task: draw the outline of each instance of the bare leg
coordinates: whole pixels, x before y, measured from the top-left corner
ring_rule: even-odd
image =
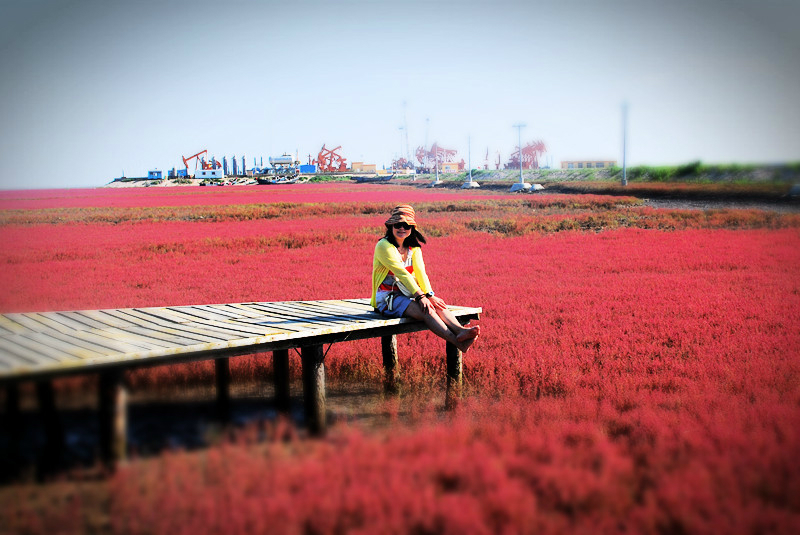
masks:
[[[424,321],[428,327],[433,333],[454,345],[463,352],[467,351],[474,341],[477,333],[472,336],[464,336],[464,332],[455,333],[451,331],[447,324],[438,314],[432,313],[426,313],[418,303],[412,302],[405,311],[404,315]],[[474,332],[469,329],[464,329],[459,325],[459,330]],[[459,335],[461,335],[461,339],[459,341]]]
[[[449,309],[445,308],[443,309],[435,309],[438,315],[448,327],[450,331],[454,333],[459,341],[477,337],[480,333],[480,326],[477,326],[465,328],[461,324],[455,317]]]

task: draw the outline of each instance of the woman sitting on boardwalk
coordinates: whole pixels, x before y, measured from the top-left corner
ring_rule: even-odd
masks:
[[[480,326],[463,327],[448,309],[444,300],[434,294],[425,271],[421,247],[427,241],[416,228],[415,213],[411,205],[400,205],[393,210],[389,219],[385,222],[386,234],[376,245],[373,262],[371,304],[384,316],[393,318],[408,317],[423,320],[433,333],[451,343],[464,353],[468,350],[480,333]]]

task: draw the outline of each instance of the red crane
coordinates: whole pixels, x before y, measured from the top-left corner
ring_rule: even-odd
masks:
[[[202,151],[187,158],[182,156],[183,161],[185,166],[188,172],[188,162],[197,157],[199,162],[200,161],[198,157],[203,154],[207,154],[207,149]],[[197,167],[197,161],[195,164],[195,170]]]
[[[521,151],[522,169],[539,169],[539,156],[545,153],[547,149],[543,141],[537,140],[526,145]],[[520,150],[518,146],[513,154],[510,157],[510,159],[504,168],[508,169],[520,169]]]
[[[402,157],[401,157],[396,160],[393,160],[392,165],[392,169],[413,169],[413,163],[409,161]]]
[[[318,171],[323,172],[343,172],[347,170],[346,159],[337,153],[335,152],[341,148],[341,145],[333,149],[326,149],[325,144],[324,143],[316,159],[312,162],[318,166]]]
[[[455,163],[457,152],[456,150],[442,148],[435,142],[431,147],[430,152],[421,146],[417,148],[415,155],[417,159],[424,168],[429,169],[434,166],[435,167],[437,160],[439,164],[446,163]],[[459,169],[463,170],[464,166],[463,160],[459,164]]]

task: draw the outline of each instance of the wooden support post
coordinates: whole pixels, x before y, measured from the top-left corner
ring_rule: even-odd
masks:
[[[9,441],[9,453],[8,458],[0,459],[0,472],[15,475],[18,473],[22,456],[22,439],[23,431],[22,418],[20,408],[20,397],[18,383],[11,383],[5,386],[5,420],[2,424],[2,428],[7,430]]]
[[[99,402],[99,422],[101,458],[109,467],[114,468],[116,464],[122,462],[126,459],[127,447],[127,391],[124,380],[124,371],[120,369],[113,369],[101,373],[98,386]]]
[[[302,372],[304,395],[304,406],[306,420],[311,434],[318,436],[324,434],[326,427],[325,370],[323,359],[323,345],[301,347]]]
[[[288,349],[279,350],[273,351],[273,360],[274,382],[276,407],[279,412],[288,413],[290,406],[290,389],[289,366],[289,353]]]
[[[384,371],[384,390],[386,393],[399,394],[399,368],[397,348],[397,339],[395,335],[381,337],[381,341]]]
[[[447,387],[445,408],[449,410],[455,409],[462,394],[462,352],[454,345],[448,342],[446,346]]]
[[[230,422],[231,412],[230,383],[231,380],[229,358],[219,358],[215,359],[216,385],[216,414],[218,421],[224,424]]]
[[[45,445],[39,463],[39,476],[46,476],[53,472],[57,467],[64,449],[64,432],[56,410],[54,390],[51,381],[41,381],[36,383],[37,400],[45,434]]]

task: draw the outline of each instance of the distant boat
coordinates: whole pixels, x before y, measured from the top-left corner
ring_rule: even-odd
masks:
[[[379,175],[353,176],[349,177],[357,182],[382,182],[391,180],[395,176],[395,172],[394,174],[388,176],[384,175]]]
[[[303,182],[307,180],[301,180],[300,175],[292,177],[282,177],[268,176],[256,177],[257,183],[262,185],[279,184],[290,184],[299,182]]]

